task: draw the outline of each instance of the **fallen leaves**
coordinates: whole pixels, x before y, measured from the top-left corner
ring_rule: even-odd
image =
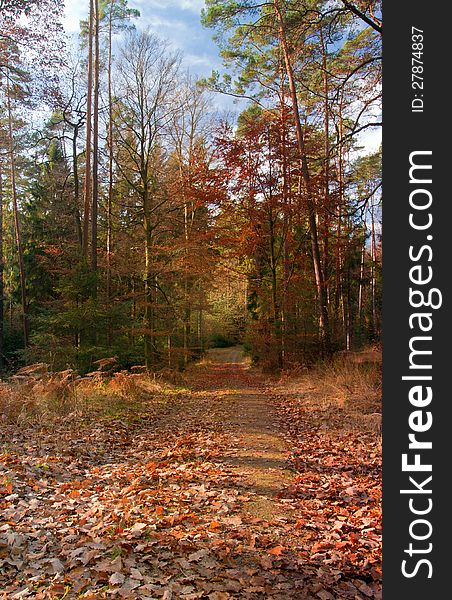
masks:
[[[311,388],[303,395],[279,391],[274,397],[280,411],[281,423],[291,448],[291,462],[296,472],[291,486],[280,494],[293,499],[296,521],[294,527],[295,532],[303,538],[303,545],[309,560],[340,570],[341,577],[353,586],[350,590],[351,597],[379,598],[381,594],[381,454],[375,436],[352,429],[348,426],[346,411],[331,406],[325,411]],[[320,590],[316,594],[321,598],[329,598],[330,591]],[[324,425],[326,411],[331,425],[326,432]]]
[[[285,547],[278,545],[268,551],[268,553],[272,555],[279,556],[281,555]]]
[[[295,470],[290,490],[283,490],[278,501],[288,515],[271,521],[247,515],[246,504],[254,494],[241,485],[241,471],[217,457],[234,456],[238,433],[228,431],[226,421],[220,427],[217,414],[228,415],[228,394],[184,390],[164,398],[147,399],[140,406],[137,419],[126,410],[112,419],[104,408],[89,418],[56,420],[51,427],[26,425],[21,431],[4,422],[1,429],[6,447],[0,458],[0,587],[8,598],[92,598],[226,600],[238,597],[248,599],[321,598],[380,598],[380,531],[379,458],[364,441],[321,436],[298,404],[285,402],[280,414],[288,427],[297,422],[298,435],[288,434],[293,451],[291,459]],[[208,384],[215,390],[220,385],[219,378],[209,374]],[[224,369],[222,377],[236,379],[241,376]],[[253,384],[253,377],[246,372],[245,385]]]

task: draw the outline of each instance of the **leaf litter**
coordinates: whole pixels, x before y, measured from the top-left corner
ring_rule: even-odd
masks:
[[[373,437],[342,429],[333,422],[341,415],[332,415],[328,432],[323,431],[319,413],[282,386],[262,379],[250,370],[226,363],[216,370],[212,367],[196,371],[196,386],[189,379],[187,388],[151,392],[137,405],[125,406],[114,418],[102,411],[88,415],[57,416],[46,424],[1,422],[2,450],[0,462],[0,586],[4,598],[169,599],[290,599],[381,598],[381,500],[380,453]],[[251,447],[245,427],[230,426],[238,406],[243,424],[255,418],[247,416],[247,395],[240,392],[251,387],[273,409],[270,435],[285,437],[290,478],[278,478],[277,468],[271,471],[278,493],[265,499],[274,509],[264,519],[247,508],[265,493],[250,486],[246,463],[233,462],[242,447]],[[231,388],[237,403],[231,405]]]

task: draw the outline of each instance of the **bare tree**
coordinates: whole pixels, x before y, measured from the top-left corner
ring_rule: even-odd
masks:
[[[195,252],[196,238],[193,234],[198,208],[190,191],[193,185],[193,174],[196,145],[202,138],[202,132],[207,132],[209,127],[206,121],[207,105],[206,92],[201,90],[193,79],[188,75],[179,87],[176,99],[176,109],[173,113],[173,117],[170,130],[170,135],[175,150],[174,154],[177,164],[179,179],[180,200],[183,212],[184,264],[183,271],[184,306],[183,311],[183,340],[184,364],[188,364],[192,334],[192,318],[193,306],[192,289],[195,285],[192,264]],[[202,326],[202,307],[198,301],[198,333]],[[198,334],[198,346],[202,343]]]
[[[99,60],[99,0],[94,0],[93,9],[94,9],[93,22],[93,46],[94,46],[93,59],[93,129],[92,133],[93,137],[93,158],[92,165],[93,169],[92,176],[92,208],[91,231],[91,269],[95,274],[97,271],[97,228],[98,206],[98,187],[99,189],[98,174],[99,142],[99,77],[100,73]],[[97,283],[94,290],[94,296],[97,292]]]
[[[163,142],[163,135],[172,118],[174,105],[171,100],[180,63],[180,54],[168,52],[167,44],[149,32],[133,32],[129,34],[120,50],[120,56],[118,65],[117,96],[120,100],[118,104],[119,122],[116,130],[119,147],[127,158],[128,165],[126,170],[119,162],[118,168],[139,199],[142,213],[145,242],[144,302],[144,345],[146,366],[151,369],[156,363],[155,329],[155,301],[157,290],[157,276],[153,264],[154,235],[158,222],[158,212],[166,201],[166,196],[159,193],[156,167]]]
[[[4,210],[3,187],[3,180],[2,163],[0,158],[0,370],[3,366],[4,362],[4,283],[3,279],[4,275],[4,265],[3,242],[3,223],[4,219],[3,216]]]

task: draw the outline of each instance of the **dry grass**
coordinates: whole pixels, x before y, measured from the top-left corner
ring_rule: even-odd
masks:
[[[164,403],[180,389],[174,386],[182,382],[172,380],[175,374],[162,372],[156,376],[143,372],[131,373],[124,371],[114,373],[95,371],[87,377],[81,377],[71,370],[49,374],[47,366],[41,363],[24,368],[8,381],[0,383],[0,411],[3,422],[21,425],[47,425],[57,419],[74,420],[86,420],[96,416],[108,416],[134,415],[139,418],[141,405],[151,400]],[[320,429],[350,429],[359,433],[368,433],[379,438],[381,434],[381,366],[378,361],[363,361],[344,353],[331,362],[318,364],[312,368],[284,373],[280,383],[284,393],[294,398],[304,410],[308,411]],[[199,368],[208,368],[209,364],[201,364]]]
[[[297,375],[286,373],[281,381],[287,393],[295,395],[304,409],[315,415],[321,429],[331,429],[333,425],[335,429],[346,429],[374,436],[381,440],[381,365],[379,360],[355,360],[354,356],[343,354],[332,361],[318,364],[310,369],[305,369],[302,374]]]
[[[0,383],[0,411],[3,421],[20,425],[44,425],[63,417],[69,419],[89,418],[93,414],[110,414],[133,411],[141,403],[161,393],[163,388],[162,383],[145,373],[130,373],[123,371],[114,373],[94,372],[89,377],[79,377],[72,369],[50,374],[43,363],[24,368],[9,380]]]

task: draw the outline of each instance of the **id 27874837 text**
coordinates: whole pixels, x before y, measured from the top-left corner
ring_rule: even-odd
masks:
[[[413,91],[413,96],[411,102],[411,112],[416,113],[422,113],[424,109],[424,63],[423,59],[424,43],[424,34],[423,30],[412,26],[411,31],[411,87]]]

